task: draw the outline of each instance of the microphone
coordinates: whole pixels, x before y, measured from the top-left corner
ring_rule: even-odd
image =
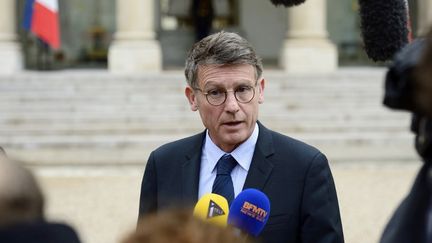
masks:
[[[305,0],[271,0],[272,3],[276,6],[280,5],[284,5],[286,7],[290,7],[301,4],[305,2]]]
[[[407,0],[359,0],[360,10],[359,9],[360,19],[360,24],[361,32],[363,37],[364,47],[368,57],[375,61],[385,61],[389,60],[410,41],[410,26]]]
[[[229,209],[227,200],[222,196],[214,193],[210,193],[201,197],[195,206],[193,213],[195,216],[207,222],[218,225],[224,227],[227,225],[227,220]]]
[[[232,202],[229,213],[228,218],[228,224],[233,226],[239,229],[248,234],[256,237],[260,234],[268,220],[270,213],[270,202],[267,196],[262,192],[256,189],[246,189],[239,194]]]

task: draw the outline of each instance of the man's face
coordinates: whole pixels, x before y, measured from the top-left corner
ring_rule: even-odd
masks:
[[[256,82],[255,71],[253,65],[243,64],[237,65],[207,65],[198,67],[197,80],[198,87],[187,87],[185,93],[193,111],[199,111],[203,124],[208,130],[212,141],[219,147],[226,152],[230,152],[243,142],[249,138],[253,131],[258,116],[259,104],[265,100],[263,95],[265,80],[261,78]],[[209,103],[206,98],[205,92],[216,91],[228,91],[226,100],[223,104],[216,106]],[[233,91],[238,91],[247,86],[253,87],[255,94],[252,100],[247,103],[239,103],[236,99]],[[192,89],[197,88],[202,91]]]

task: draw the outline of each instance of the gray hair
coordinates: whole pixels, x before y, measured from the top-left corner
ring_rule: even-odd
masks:
[[[221,31],[206,37],[193,45],[187,56],[185,67],[185,75],[189,86],[193,87],[197,87],[197,73],[199,65],[208,65],[215,64],[226,65],[245,64],[249,64],[253,66],[255,70],[255,75],[257,80],[261,76],[263,69],[261,58],[257,56],[255,50],[247,40],[235,33]]]
[[[43,219],[43,208],[44,202],[42,193],[33,174],[27,169],[8,159],[5,154],[0,154],[0,227],[21,223],[29,222]]]

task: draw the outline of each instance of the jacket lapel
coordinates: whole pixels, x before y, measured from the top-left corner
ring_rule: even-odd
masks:
[[[186,154],[185,159],[182,165],[181,172],[178,173],[181,173],[182,193],[182,202],[190,202],[195,204],[197,202],[198,198],[199,177],[201,160],[202,148],[203,143],[205,136],[205,131],[203,133],[196,135],[194,140],[191,143],[191,148]]]
[[[271,162],[269,158],[274,152],[273,142],[271,132],[266,128],[258,121],[259,129],[259,134],[253,157],[245,183],[243,189],[254,188],[262,191],[264,188],[274,167],[273,163]]]
[[[259,134],[253,157],[251,164],[243,189],[252,188],[263,190],[273,169],[274,165],[269,158],[274,152],[272,136],[270,131],[259,122],[258,121],[259,129]],[[186,152],[186,157],[182,165],[181,173],[182,193],[182,200],[185,202],[197,203],[198,199],[199,177],[203,142],[205,137],[205,131],[202,133],[197,135],[191,143],[191,147],[190,151]]]

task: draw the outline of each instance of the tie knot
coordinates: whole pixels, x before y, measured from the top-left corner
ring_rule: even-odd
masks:
[[[230,175],[230,174],[233,169],[237,164],[237,161],[229,154],[224,154],[219,160],[217,164],[217,175],[221,175],[225,174],[226,175]]]

